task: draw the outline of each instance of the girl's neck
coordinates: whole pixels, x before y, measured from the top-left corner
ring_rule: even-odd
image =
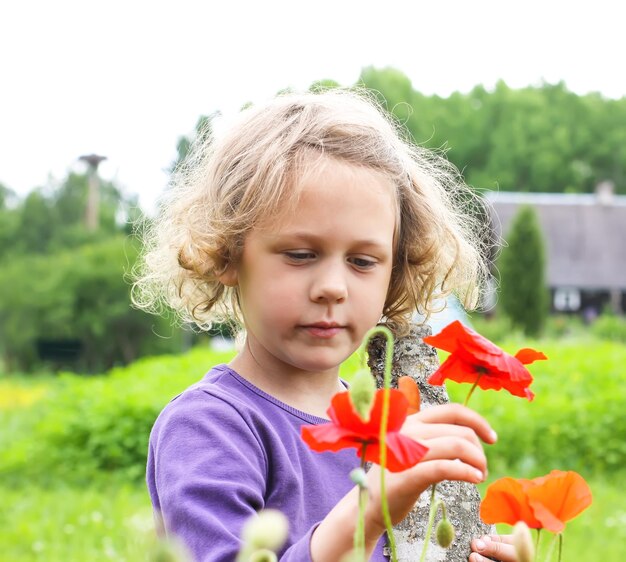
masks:
[[[284,365],[279,366],[268,364],[254,356],[246,346],[228,365],[238,374],[263,391],[284,403],[306,413],[323,418],[328,418],[326,413],[333,395],[345,389],[338,376],[338,367],[329,371],[315,372],[300,370],[294,368],[286,369]]]

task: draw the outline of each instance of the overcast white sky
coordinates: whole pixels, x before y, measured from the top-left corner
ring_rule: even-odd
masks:
[[[199,115],[219,110],[231,114],[247,101],[262,101],[284,87],[304,88],[317,79],[332,78],[347,86],[355,82],[363,66],[392,66],[409,75],[414,87],[426,94],[448,95],[455,90],[466,92],[478,83],[490,88],[500,78],[513,88],[564,80],[570,89],[580,94],[595,91],[614,98],[626,97],[625,46],[621,3],[610,0],[445,1],[293,0],[246,1],[172,0],[134,1],[9,0],[0,3],[0,181],[21,194],[47,183],[49,175],[61,180],[70,169],[82,170],[78,155],[95,152],[109,157],[100,167],[102,176],[116,179],[128,193],[138,193],[143,207],[150,210],[167,182],[165,170],[175,157],[177,137],[191,132]]]

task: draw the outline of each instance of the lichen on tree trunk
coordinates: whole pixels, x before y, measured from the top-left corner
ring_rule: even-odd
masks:
[[[437,485],[437,499],[441,499],[445,502],[449,518],[456,530],[455,540],[448,549],[444,549],[437,544],[433,531],[426,560],[430,562],[467,562],[470,552],[470,540],[485,534],[495,532],[493,528],[483,523],[479,517],[480,496],[475,485],[461,482],[446,481]],[[438,356],[434,349],[423,342],[422,338],[431,334],[430,326],[426,325],[414,325],[407,336],[397,339],[395,343],[392,370],[391,386],[396,388],[398,378],[404,375],[411,376],[417,383],[420,391],[422,408],[451,402],[444,387],[432,386],[426,382],[428,378],[439,366]],[[416,562],[420,559],[429,515],[431,489],[421,495],[414,508],[402,522],[394,527],[399,562]],[[369,358],[368,362],[379,388],[383,387],[385,340],[381,335],[372,339],[368,349]],[[440,511],[434,523],[440,519]]]

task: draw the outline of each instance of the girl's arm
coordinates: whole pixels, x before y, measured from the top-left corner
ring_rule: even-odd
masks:
[[[498,438],[486,420],[470,409],[456,403],[428,408],[407,418],[402,432],[428,447],[429,451],[422,461],[412,468],[400,473],[387,473],[387,493],[391,518],[394,524],[400,522],[411,510],[421,494],[431,485],[444,480],[458,480],[476,484],[484,480],[487,472],[487,464],[481,441],[491,444]],[[321,523],[313,534],[311,542],[311,554],[314,562],[334,562],[352,548],[353,535],[358,513],[358,491],[355,487],[342,499]],[[380,500],[380,468],[374,465],[368,473],[369,497],[366,512],[366,544],[369,555],[385,529]]]

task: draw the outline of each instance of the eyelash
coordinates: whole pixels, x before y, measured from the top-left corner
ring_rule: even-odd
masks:
[[[314,252],[284,252],[284,255],[290,260],[295,263],[301,264],[315,257]],[[353,266],[362,271],[369,270],[373,268],[376,264],[376,261],[358,257],[353,257],[348,260]]]

